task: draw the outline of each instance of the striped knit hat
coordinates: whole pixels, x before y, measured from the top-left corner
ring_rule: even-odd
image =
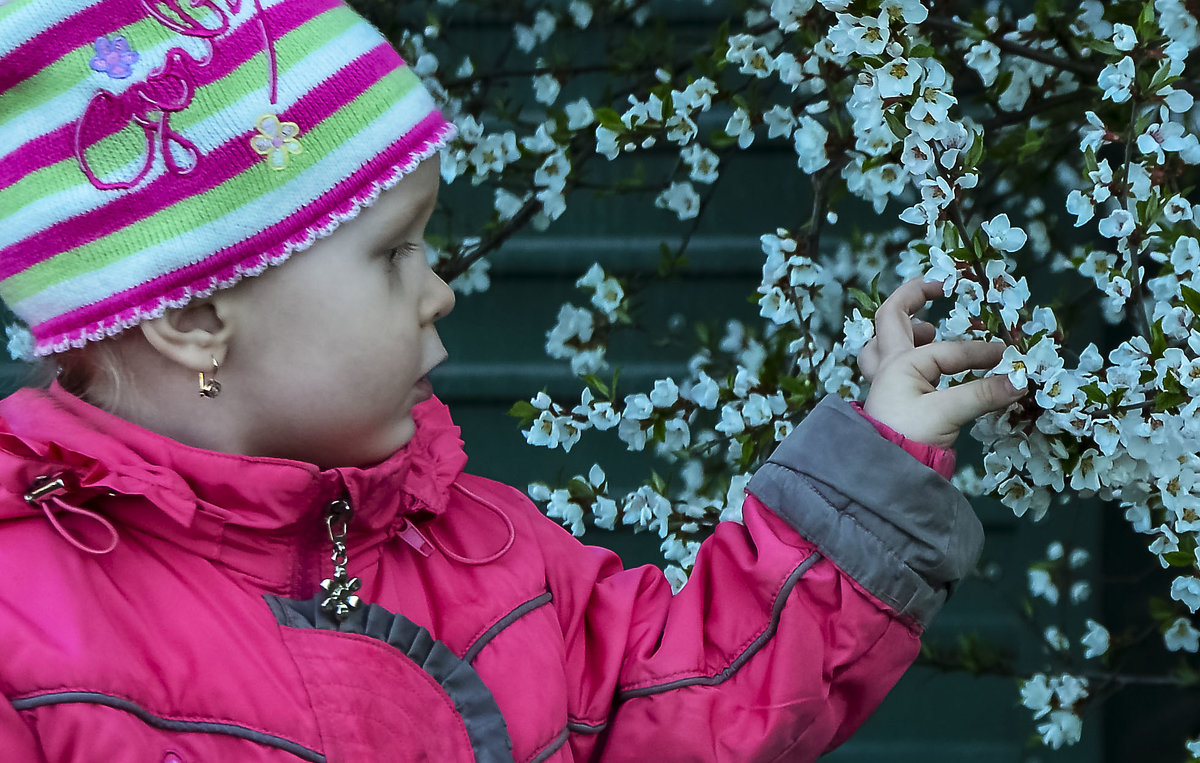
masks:
[[[416,77],[378,31],[339,0],[0,0],[0,298],[31,328],[35,355],[45,356],[109,336],[280,263],[332,231],[443,146],[454,133]]]

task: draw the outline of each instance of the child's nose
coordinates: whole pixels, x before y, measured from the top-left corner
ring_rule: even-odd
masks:
[[[436,321],[446,316],[452,311],[456,300],[454,290],[439,276],[430,269],[428,278],[432,279],[427,293],[428,315],[431,322]]]

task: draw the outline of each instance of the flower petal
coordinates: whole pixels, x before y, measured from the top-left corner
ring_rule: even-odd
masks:
[[[257,125],[257,129],[265,135],[273,139],[279,135],[281,125],[277,117],[273,114],[265,114],[259,118]]]

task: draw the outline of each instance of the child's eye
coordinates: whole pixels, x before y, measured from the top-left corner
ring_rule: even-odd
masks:
[[[388,251],[388,258],[389,264],[393,264],[403,258],[416,253],[423,247],[415,242],[407,242]]]

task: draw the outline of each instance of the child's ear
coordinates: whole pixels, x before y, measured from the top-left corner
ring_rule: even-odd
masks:
[[[224,362],[234,330],[234,323],[231,319],[232,312],[226,300],[201,299],[193,301],[182,307],[169,309],[160,318],[140,323],[139,327],[149,344],[165,358],[192,371],[211,371],[214,359],[219,365]]]

